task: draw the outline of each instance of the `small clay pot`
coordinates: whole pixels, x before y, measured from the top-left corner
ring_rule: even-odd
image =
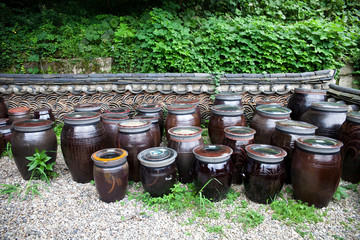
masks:
[[[31,119],[30,109],[27,107],[17,107],[15,108],[9,109],[8,112],[10,122],[12,123],[18,120]]]

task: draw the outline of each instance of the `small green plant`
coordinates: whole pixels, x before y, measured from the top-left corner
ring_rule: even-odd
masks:
[[[2,156],[6,156],[10,158],[11,160],[13,157],[13,156],[11,148],[11,143],[9,142],[7,142],[4,152],[3,151]]]
[[[242,211],[240,211],[238,212],[234,220],[238,222],[243,223],[243,229],[247,232],[249,228],[253,228],[259,225],[264,221],[265,217],[260,213],[252,209],[246,209]]]
[[[356,188],[358,188],[358,184],[348,184],[350,185],[345,185],[342,187],[348,190],[351,190],[356,193],[357,191],[358,193],[358,189]]]
[[[0,194],[4,194],[8,195],[8,204],[14,195],[15,194],[19,196],[20,196],[21,192],[21,188],[20,184],[16,183],[14,184],[0,184],[1,187],[2,185],[1,191],[0,189]]]
[[[344,191],[348,190],[346,188],[339,186],[335,192],[333,196],[333,200],[340,201],[342,199],[348,198],[350,196]]]
[[[95,181],[93,179],[92,181],[91,179],[90,184],[95,185]]]
[[[31,178],[32,179],[40,179],[45,181],[49,184],[49,179],[57,176],[58,174],[54,171],[53,167],[55,164],[55,162],[49,162],[51,158],[46,154],[45,149],[40,152],[36,147],[33,156],[25,157],[31,162],[26,166],[30,166],[29,167],[28,171],[32,171]]]
[[[54,126],[53,129],[57,138],[58,145],[59,143],[60,145],[61,139],[61,133],[64,125],[63,122],[59,121],[56,121]]]
[[[207,232],[212,233],[224,234],[223,230],[223,226],[214,226],[207,224],[205,224],[205,229],[206,227]]]

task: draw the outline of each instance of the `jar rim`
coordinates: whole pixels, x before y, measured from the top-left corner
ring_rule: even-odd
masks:
[[[348,105],[342,103],[332,102],[314,102],[311,104],[311,108],[317,110],[325,111],[336,112],[347,112],[348,110]]]
[[[145,103],[141,104],[137,106],[137,110],[141,112],[157,112],[161,111],[162,108],[161,105],[154,103]]]
[[[347,113],[347,119],[353,122],[360,123],[360,111],[354,111]]]
[[[103,167],[109,167],[121,165],[127,161],[128,152],[126,150],[119,148],[108,148],[97,151],[91,155],[92,160],[93,160],[95,165]],[[109,158],[108,158],[103,157],[107,155],[117,155],[115,156],[109,156]]]
[[[279,130],[291,133],[304,134],[314,134],[316,130],[318,127],[312,124],[305,122],[301,121],[289,120],[280,120],[282,121],[278,121],[274,124],[276,124],[275,128]]]
[[[262,99],[264,100],[259,100],[255,102],[256,106],[266,105],[279,106],[283,106],[283,103],[281,101],[268,99]]]
[[[212,112],[218,115],[229,116],[233,116],[242,115],[244,112],[244,108],[239,106],[231,105],[222,104],[218,105],[215,105],[211,107]]]
[[[215,95],[215,99],[221,100],[236,101],[240,100],[242,99],[242,95],[238,93],[234,92],[220,92],[222,93],[218,93]]]
[[[247,156],[251,158],[262,162],[269,163],[277,163],[283,161],[284,157],[288,154],[287,153],[286,151],[279,147],[266,144],[251,144],[244,147],[247,154]]]
[[[13,125],[15,131],[24,132],[34,132],[47,130],[51,128],[54,121],[42,119],[25,119],[23,120],[19,120],[14,122]]]
[[[75,105],[74,106],[74,111],[77,112],[95,112],[100,110],[102,105],[101,103],[97,103],[87,102],[85,103],[79,103]]]
[[[296,146],[304,150],[320,153],[334,153],[339,152],[341,147],[344,146],[342,142],[332,138],[321,136],[307,136],[305,137],[300,137],[296,139]]]
[[[159,121],[160,120],[156,117],[152,116],[133,116],[132,120],[133,119],[138,119],[147,120],[151,122],[152,123],[158,123]]]
[[[231,127],[226,127],[224,130],[225,134],[227,134],[231,136],[238,137],[250,137],[255,135],[256,131],[256,130],[249,127],[241,126],[229,126]]]
[[[233,150],[229,147],[225,145],[217,144],[209,144],[207,145],[200,145],[194,148],[193,152],[196,158],[197,159],[204,162],[211,163],[218,163],[223,162],[230,159],[231,154],[233,153]]]
[[[180,103],[178,104],[172,104],[168,106],[167,107],[168,112],[174,114],[186,114],[195,113],[196,106],[193,104],[186,104]]]
[[[176,161],[175,160],[177,156],[177,152],[174,150],[170,148],[166,147],[153,147],[144,150],[140,152],[137,156],[137,157],[141,164],[147,167],[164,167],[169,165]]]
[[[132,133],[146,131],[150,129],[151,125],[151,121],[144,120],[138,119],[130,119],[122,121],[118,123],[117,124],[118,130],[121,132],[128,133]]]
[[[113,113],[103,113],[102,115],[101,113],[101,118],[103,122],[117,123],[121,121],[128,120],[130,116],[121,114]]]
[[[65,124],[78,125],[84,125],[94,123],[100,121],[100,113],[94,112],[75,112],[67,114],[66,114],[63,118]]]
[[[201,127],[193,126],[178,126],[168,129],[168,134],[169,132],[170,136],[183,139],[187,139],[196,137],[202,134],[203,130]],[[182,131],[184,132],[181,132]]]
[[[276,106],[272,105],[260,105],[262,106],[257,106],[256,109],[258,113],[266,116],[277,117],[288,117],[292,111],[292,110],[288,109],[290,108]]]
[[[109,113],[123,115],[128,115],[130,111],[130,109],[126,108],[118,107],[120,108],[110,108],[105,110],[105,113]]]
[[[30,109],[27,107],[14,107],[16,108],[12,108],[8,110],[8,114],[11,115],[21,115],[28,114],[30,113]]]
[[[172,103],[177,104],[195,104],[196,106],[199,105],[200,101],[201,100],[188,98],[183,98],[181,99],[177,99]]]

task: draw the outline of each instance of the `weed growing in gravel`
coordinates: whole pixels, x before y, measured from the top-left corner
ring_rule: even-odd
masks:
[[[50,159],[51,161],[51,157],[50,157],[46,154],[45,149],[40,152],[36,147],[33,156],[26,157],[30,162],[27,166],[29,167],[28,171],[32,171],[31,178],[32,179],[39,179],[45,181],[49,184],[49,179],[58,176],[58,174],[54,171],[53,167],[55,164],[55,162],[49,162]]]
[[[53,129],[57,138],[58,145],[59,144],[61,143],[61,134],[64,124],[64,123],[60,121],[56,121],[54,125]]]
[[[357,187],[358,189],[358,184],[348,184],[350,185],[345,185],[342,187],[348,190],[351,190],[356,193],[358,192],[358,191]]]
[[[345,192],[347,189],[343,187],[339,186],[336,190],[333,196],[333,200],[338,201],[342,200],[340,199],[344,199],[350,196]]]
[[[0,194],[2,195],[4,194],[8,195],[8,204],[14,195],[15,194],[19,196],[20,196],[21,192],[21,189],[20,184],[16,183],[11,185],[9,184],[0,184],[3,188],[0,190]]]
[[[6,156],[10,158],[11,159],[13,158],[12,149],[11,151],[11,146],[10,142],[7,142],[6,146],[3,152],[1,157]]]

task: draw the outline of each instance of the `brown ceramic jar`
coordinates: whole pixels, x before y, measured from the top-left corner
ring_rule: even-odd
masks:
[[[277,121],[276,124],[275,130],[271,138],[270,144],[284,149],[288,153],[284,159],[286,170],[286,176],[285,183],[291,184],[291,168],[293,151],[295,147],[295,141],[298,137],[307,136],[311,136],[315,135],[315,131],[317,128],[317,126],[304,122],[291,120],[285,120],[281,121]]]
[[[175,160],[177,153],[172,149],[164,147],[154,147],[141,151],[138,155],[138,159],[141,164],[141,181],[145,191],[149,193],[153,197],[161,197],[166,194],[170,193],[172,187],[176,184],[177,180],[177,172]]]
[[[291,110],[287,108],[268,105],[265,105],[256,107],[256,112],[251,120],[250,127],[257,131],[254,138],[256,144],[270,144],[271,137],[275,129],[276,123],[277,121],[290,119]]]
[[[40,151],[45,150],[46,154],[51,158],[47,163],[51,163],[56,161],[57,151],[57,141],[56,136],[52,128],[53,122],[49,120],[29,119],[21,120],[13,122],[14,132],[11,138],[11,148],[16,165],[23,179],[28,180],[32,177],[32,171],[29,171],[29,167],[27,165],[31,162],[25,157],[33,156],[36,148]]]
[[[223,92],[215,95],[214,105],[224,105],[237,106],[242,107],[242,95],[238,93],[228,92]]]
[[[150,131],[151,123],[150,121],[136,119],[132,119],[123,121],[117,124],[119,131],[117,137],[117,146],[122,148],[126,150],[128,154],[127,160],[129,165],[129,180],[137,182],[141,180],[140,175],[140,163],[137,157],[138,154],[142,151],[149,148],[154,147],[154,140]]]
[[[165,131],[167,139],[169,140],[169,135],[168,130],[173,127],[180,126],[196,126],[200,127],[201,125],[201,120],[195,112],[195,110],[196,106],[191,104],[173,104],[167,107],[168,113],[165,120]]]
[[[176,163],[179,175],[179,181],[183,183],[188,183],[193,182],[193,175],[195,160],[196,160],[193,151],[194,147],[205,145],[201,135],[203,131],[202,128],[193,126],[184,126],[182,127],[174,127],[169,129],[170,138],[168,142],[168,147],[175,150],[177,152]]]
[[[342,163],[342,179],[354,183],[358,183],[360,180],[360,112],[358,111],[356,112],[349,112],[345,121],[341,126],[339,136],[339,140],[342,141],[344,145],[341,149]]]
[[[254,135],[256,132],[255,130],[248,127],[238,126],[233,126],[224,128],[225,136],[223,144],[229,146],[233,151],[231,158],[234,167],[233,170],[233,178],[232,183],[241,184],[243,176],[244,168],[247,162],[247,159],[245,150],[245,146],[249,145],[254,143]]]
[[[129,116],[130,112],[130,109],[121,107],[117,108],[110,108],[105,110],[105,113],[109,113],[122,115],[125,116]]]
[[[303,113],[304,113],[309,109],[310,109],[312,103],[317,102],[325,102],[327,98],[326,95],[326,90],[313,89],[299,88],[294,88],[294,93],[290,96],[287,107],[292,110],[290,116],[292,120],[299,120]]]
[[[30,119],[32,118],[30,113],[30,109],[27,107],[18,107],[10,109],[9,108],[8,113],[10,122],[12,122],[12,123],[18,120]]]
[[[164,117],[161,105],[153,103],[144,103],[139,105],[138,104],[136,116],[146,116],[157,117],[160,129],[161,139],[162,139],[164,132]]]
[[[54,122],[55,122],[55,118],[53,114],[51,109],[43,108],[38,109],[34,110],[34,119],[41,119],[50,120]]]
[[[345,120],[348,109],[348,105],[340,103],[328,102],[315,102],[317,103],[312,103],[311,108],[304,113],[299,120],[310,123],[314,125],[319,126],[315,133],[317,135],[338,139],[339,130],[341,126]]]
[[[341,173],[341,162],[340,149],[343,144],[339,141],[334,139],[321,136],[310,136],[306,137],[301,137],[297,139],[295,149],[293,154],[292,169],[292,182],[294,198],[302,201],[319,208],[326,207],[333,196],[339,184]]]
[[[79,103],[74,106],[74,111],[77,112],[95,112],[99,113],[103,112],[101,110],[102,104],[100,103],[96,103],[89,102],[87,103]]]
[[[280,107],[283,107],[283,103],[279,101],[275,100],[267,99],[262,99],[264,100],[259,100],[255,102],[256,106],[268,105]]]
[[[195,111],[201,121],[202,118],[201,113],[199,105],[200,101],[196,99],[184,98],[180,99],[178,99],[173,102],[175,104],[192,104],[196,106]]]
[[[12,125],[4,125],[6,126],[1,126],[0,129],[0,133],[3,137],[5,141],[5,143],[11,142],[11,137],[13,133],[14,130]]]
[[[61,147],[65,162],[69,170],[74,181],[81,183],[87,183],[93,180],[93,162],[91,159],[92,154],[97,151],[105,148],[106,144],[106,135],[105,130],[100,120],[100,113],[92,112],[75,112],[63,116],[64,124],[61,134]]]
[[[133,119],[139,119],[146,120],[151,122],[150,129],[150,131],[153,137],[154,143],[154,147],[159,147],[161,143],[162,138],[161,140],[160,128],[157,117],[145,116],[134,116]]]
[[[233,105],[234,106],[224,105],[214,105],[212,108],[212,113],[209,120],[208,129],[210,139],[212,144],[222,144],[225,136],[224,128],[231,126],[246,126],[245,116],[243,115],[244,109],[241,107]]]
[[[0,118],[8,118],[8,109],[3,98],[3,97],[0,96]]]
[[[118,129],[117,124],[122,121],[127,120],[130,118],[126,115],[113,113],[103,113],[101,116],[102,123],[106,133],[106,147],[109,148],[116,148],[117,146],[116,141],[117,143],[117,139]]]
[[[245,147],[248,159],[245,169],[244,187],[246,196],[251,200],[258,203],[271,203],[281,190],[285,180],[285,167],[283,159],[286,155],[286,152],[282,149],[278,147],[265,144],[252,144]]]
[[[93,172],[95,184],[97,190],[99,194],[101,200],[105,202],[113,202],[122,200],[125,196],[128,184],[129,167],[127,161],[127,153],[125,150],[117,148],[106,148],[93,153],[91,157],[94,162]]]
[[[212,201],[218,201],[223,199],[231,188],[233,168],[232,162],[230,158],[233,151],[230,147],[223,145],[205,145],[193,148],[193,153],[195,154],[196,160],[194,171],[194,182],[196,190],[198,191],[202,190],[202,194],[207,198]]]

